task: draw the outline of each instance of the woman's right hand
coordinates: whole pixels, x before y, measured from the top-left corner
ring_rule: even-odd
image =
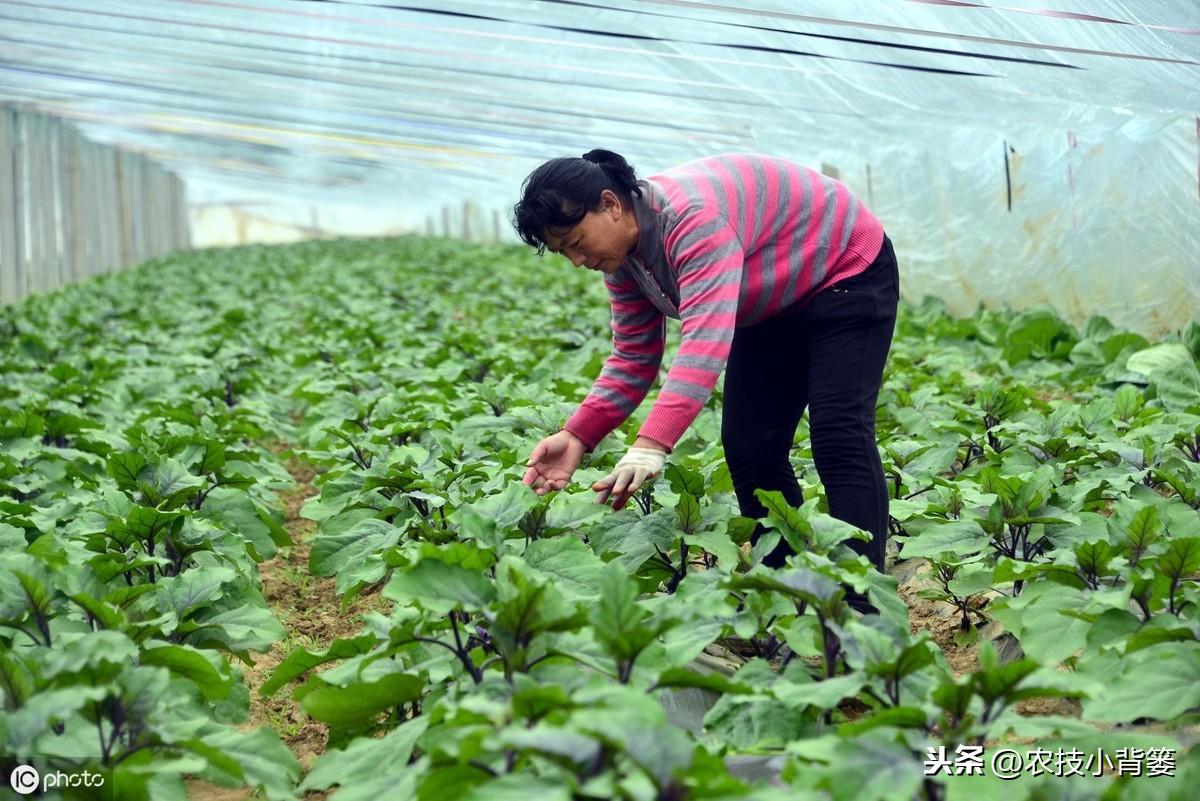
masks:
[[[544,439],[532,450],[527,463],[528,468],[522,482],[529,486],[539,495],[563,489],[578,466],[586,450],[585,444],[578,437],[566,430],[562,430]]]

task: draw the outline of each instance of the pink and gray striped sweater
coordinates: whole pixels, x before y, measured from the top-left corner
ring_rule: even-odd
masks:
[[[706,403],[728,358],[735,328],[758,323],[786,309],[805,306],[813,294],[829,284],[866,270],[881,249],[884,232],[875,216],[841,183],[806,167],[762,155],[730,154],[685,163],[641,182],[644,197],[632,199],[639,228],[638,246],[615,273],[604,275],[612,310],[613,350],[586,399],[564,425],[591,449],[632,414],[652,386],[664,354],[666,316],[682,320],[682,341],[661,391],[639,434],[672,448]]]

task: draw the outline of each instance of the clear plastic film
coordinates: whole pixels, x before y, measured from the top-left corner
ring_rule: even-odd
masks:
[[[645,175],[694,157],[732,151],[765,152],[835,171],[882,217],[901,257],[905,296],[936,295],[963,314],[978,306],[1050,304],[1075,323],[1094,313],[1150,335],[1183,326],[1200,304],[1200,7],[1171,0],[1060,2],[1053,0],[828,0],[733,3],[689,0],[368,2],[299,2],[295,0],[12,0],[0,6],[0,101],[73,120],[90,139],[140,152],[186,179],[194,200],[257,197],[274,204],[358,209],[381,230],[420,229],[435,209],[465,201],[502,211],[514,202],[521,179],[545,158],[605,147],[621,152]]]

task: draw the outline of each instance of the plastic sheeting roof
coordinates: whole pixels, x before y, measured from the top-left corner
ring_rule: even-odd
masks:
[[[1048,124],[1083,135],[1133,126],[1135,136],[1153,136],[1157,126],[1200,111],[1200,3],[1174,0],[1004,0],[996,3],[941,0],[828,0],[734,4],[685,0],[434,2],[251,0],[0,0],[0,98],[78,120],[88,136],[148,153],[185,177],[313,195],[392,196],[416,188],[455,196],[511,197],[514,182],[543,159],[605,145],[656,168],[715,151],[751,150],[786,155],[833,145],[865,154],[891,146],[933,147],[952,131]]]
[[[93,138],[144,152],[185,177],[193,203],[266,204],[274,214],[353,218],[354,234],[422,227],[469,200],[499,227],[499,209],[512,206],[524,175],[547,158],[604,147],[623,153],[644,176],[693,157],[731,151],[762,151],[816,166],[849,184],[884,221],[902,262],[902,290],[909,299],[935,294],[956,314],[979,307],[1049,305],[1077,324],[1093,313],[1151,336],[1182,328],[1200,306],[1200,3],[1196,0],[821,0],[732,3],[695,0],[400,0],[108,0],[0,0],[0,98],[73,119]]]

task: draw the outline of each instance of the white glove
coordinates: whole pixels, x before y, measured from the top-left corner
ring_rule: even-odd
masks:
[[[595,503],[605,503],[611,494],[614,509],[621,509],[627,500],[648,480],[656,478],[663,470],[667,454],[661,450],[633,447],[621,459],[610,474],[594,484],[592,488],[599,493]]]

